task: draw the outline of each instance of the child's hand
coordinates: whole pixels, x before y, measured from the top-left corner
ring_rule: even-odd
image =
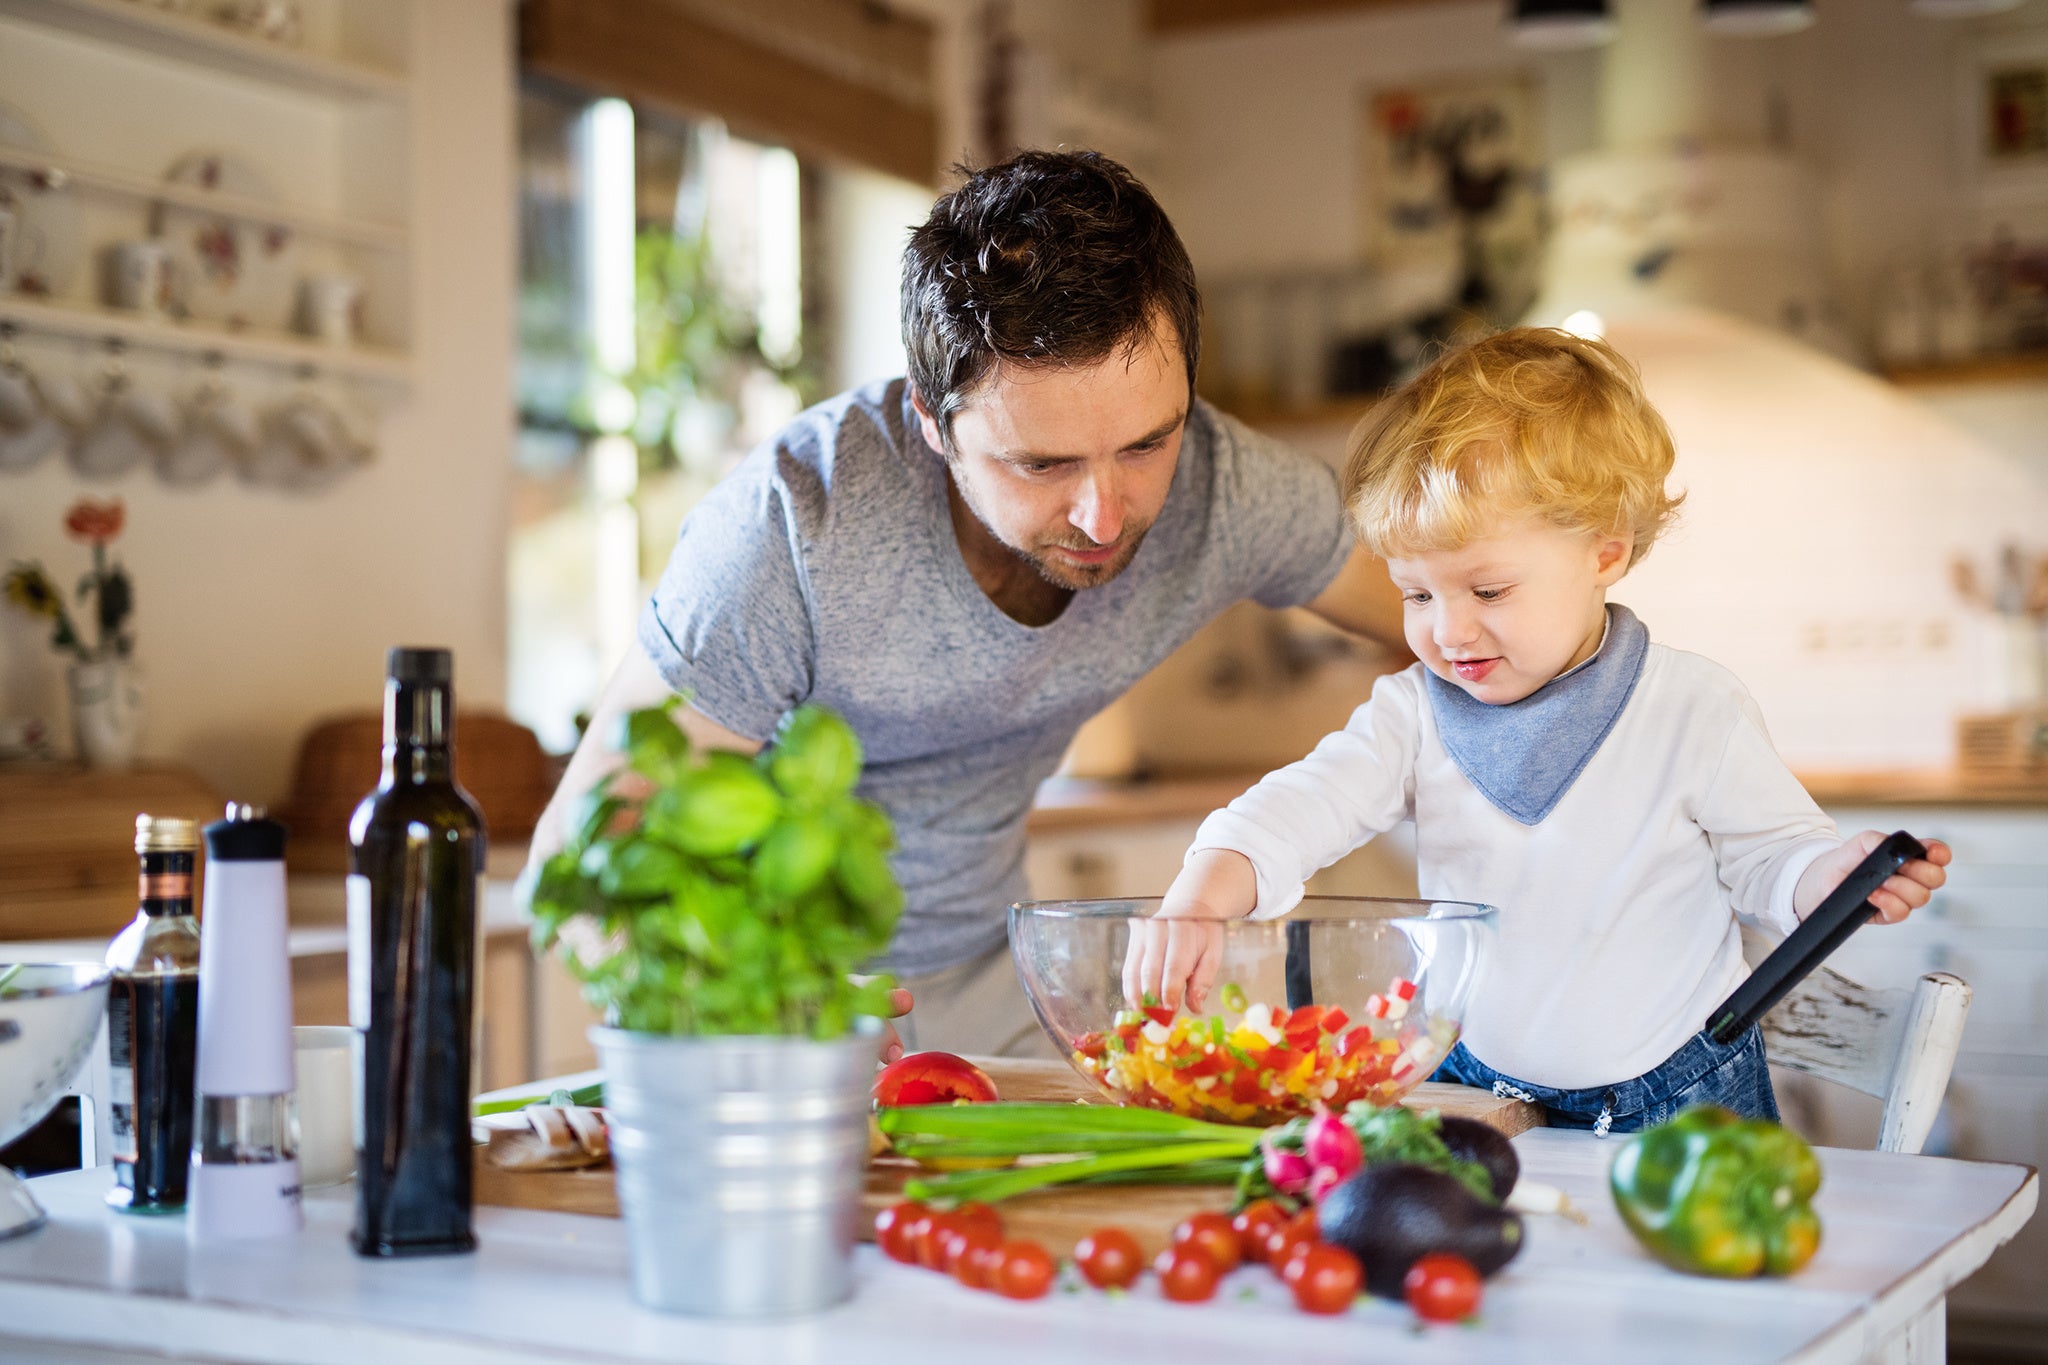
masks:
[[[1904,921],[1912,910],[1928,903],[1931,893],[1946,882],[1945,868],[1952,860],[1952,851],[1939,840],[1927,840],[1927,858],[1908,861],[1868,898],[1885,923]],[[1842,845],[1814,860],[1795,887],[1794,908],[1801,918],[1810,913],[1887,837],[1878,831],[1866,830],[1844,841]]]
[[[1194,854],[1174,880],[1154,918],[1134,922],[1123,972],[1124,993],[1132,1007],[1143,1007],[1149,998],[1171,1010],[1185,1004],[1192,1013],[1201,1010],[1219,970],[1223,936],[1219,920],[1245,917],[1257,906],[1256,875],[1249,859],[1231,850],[1209,849]]]

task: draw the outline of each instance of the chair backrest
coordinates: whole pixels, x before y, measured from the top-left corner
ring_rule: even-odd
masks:
[[[1967,983],[1946,972],[1921,975],[1910,990],[1879,990],[1866,987],[1822,966],[1793,989],[1762,1021],[1767,1054],[1773,1064],[1812,1074],[1883,1099],[1878,1150],[1914,1154],[1922,1149],[1941,1104],[1960,1042],[1973,991]]]

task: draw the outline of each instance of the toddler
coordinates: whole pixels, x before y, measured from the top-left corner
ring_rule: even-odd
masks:
[[[1135,932],[1124,970],[1126,993],[1200,1010],[1215,980],[1219,919],[1286,915],[1315,871],[1405,819],[1415,823],[1420,894],[1499,907],[1497,951],[1468,1008],[1462,1038],[1433,1076],[1540,1103],[1557,1126],[1626,1131],[1657,1124],[1688,1103],[1714,1100],[1748,1116],[1777,1117],[1759,1030],[1719,1045],[1702,1032],[1709,1012],[1746,976],[1737,916],[1788,933],[1883,837],[1871,831],[1844,841],[1772,749],[1757,707],[1736,678],[1705,658],[1652,643],[1642,622],[1605,595],[1647,552],[1677,511],[1664,486],[1674,458],[1671,438],[1627,361],[1605,343],[1550,329],[1516,328],[1446,355],[1374,411],[1351,439],[1343,496],[1364,545],[1384,559],[1403,598],[1406,640],[1420,662],[1379,680],[1347,725],[1204,821],[1157,917]],[[1933,842],[1870,898],[1886,921],[1902,919],[1944,881],[1950,850]]]

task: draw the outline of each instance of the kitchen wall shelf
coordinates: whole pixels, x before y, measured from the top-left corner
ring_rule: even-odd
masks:
[[[89,190],[156,203],[166,203],[266,226],[284,227],[330,241],[382,251],[403,251],[408,243],[406,229],[400,224],[366,220],[335,219],[268,201],[250,199],[167,181],[153,181],[69,157],[56,157],[22,148],[0,146],[0,168],[14,169],[45,178],[54,188]]]
[[[410,355],[394,349],[360,345],[344,347],[278,333],[255,331],[236,331],[157,319],[106,309],[91,309],[7,295],[0,297],[0,325],[11,324],[22,332],[95,343],[118,341],[138,348],[197,357],[217,355],[229,360],[263,364],[293,370],[310,368],[320,373],[402,385],[411,379]]]
[[[0,15],[16,16],[97,40],[119,44],[301,93],[355,99],[404,100],[408,92],[405,75],[244,35],[211,21],[159,9],[133,0],[0,0]]]
[[[1882,370],[1883,378],[1903,387],[1929,387],[2005,383],[2048,382],[2048,351],[2043,351],[1914,366],[1887,367]]]

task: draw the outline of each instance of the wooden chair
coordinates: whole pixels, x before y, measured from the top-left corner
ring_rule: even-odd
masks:
[[[1812,973],[1763,1018],[1763,1030],[1769,1062],[1852,1088],[1884,1101],[1877,1150],[1910,1154],[1921,1152],[1943,1100],[1972,997],[1971,986],[1944,971],[1922,974],[1910,989],[1879,990],[1863,986],[1823,966]]]

